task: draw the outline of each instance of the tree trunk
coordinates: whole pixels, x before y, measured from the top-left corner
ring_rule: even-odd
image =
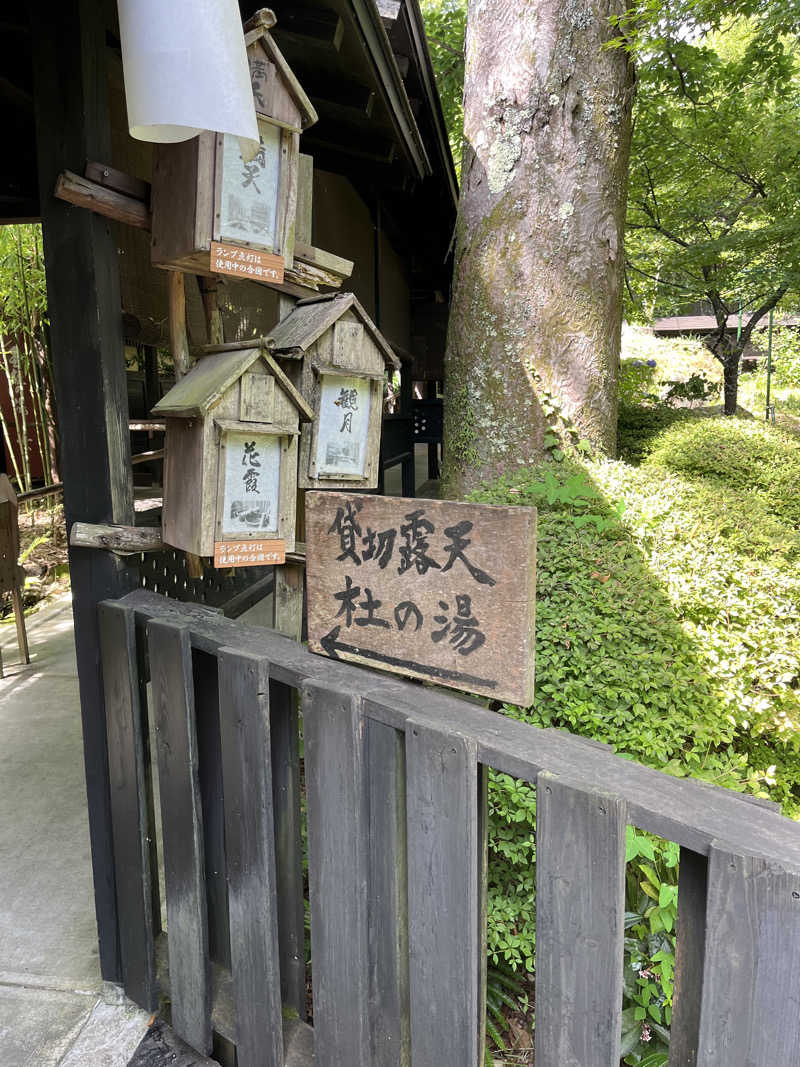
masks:
[[[724,403],[724,415],[731,416],[736,414],[737,408],[738,386],[740,357],[741,353],[737,350],[728,353],[723,363]]]
[[[509,4],[504,0],[469,0],[465,81],[465,147],[458,218],[454,286],[445,369],[445,493],[458,497],[481,481],[525,465],[542,454],[544,430],[572,428],[610,454],[614,452],[623,270],[622,248],[634,73],[624,50],[602,48],[615,35],[608,16],[624,12],[622,0],[540,0]]]

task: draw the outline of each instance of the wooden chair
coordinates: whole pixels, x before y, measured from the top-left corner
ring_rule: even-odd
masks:
[[[20,655],[26,664],[30,662],[28,644],[24,618],[22,588],[24,578],[22,568],[18,567],[19,549],[18,505],[15,492],[6,474],[0,474],[0,594],[10,592],[14,611]],[[0,678],[3,678],[2,655],[0,650]]]

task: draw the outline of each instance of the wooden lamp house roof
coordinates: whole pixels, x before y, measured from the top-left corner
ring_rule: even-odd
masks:
[[[288,127],[301,131],[317,122],[318,116],[314,107],[271,35],[270,30],[276,23],[276,17],[271,9],[265,8],[258,11],[245,25],[245,38],[251,69],[256,110]],[[266,60],[265,77],[256,78],[253,67],[254,55],[260,47]]]
[[[393,350],[355,296],[351,293],[335,293],[301,300],[295,307],[272,331],[266,343],[274,354],[286,358],[299,358],[330,328],[350,309],[367,333],[382,353],[386,367],[400,370],[400,363]]]
[[[221,399],[230,387],[260,359],[264,361],[278,384],[298,410],[301,421],[312,422],[314,414],[312,409],[263,346],[256,346],[251,348],[223,351],[204,356],[186,375],[169,390],[153,409],[153,415],[183,418],[204,418]]]

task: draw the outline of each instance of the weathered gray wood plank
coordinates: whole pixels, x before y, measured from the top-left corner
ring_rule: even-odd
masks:
[[[282,1019],[275,874],[267,662],[223,648],[219,656],[219,689],[221,744],[229,902],[231,967],[237,1017],[237,1067],[283,1067]]]
[[[367,941],[368,813],[364,759],[365,724],[360,711],[360,701],[348,694],[326,691],[321,686],[309,685],[303,688],[304,755],[307,802],[315,1052],[318,1067],[369,1067],[369,977]]]
[[[146,636],[135,629],[136,659],[141,720],[141,729],[147,810],[147,832],[149,847],[151,879],[151,905],[153,934],[156,938],[162,931],[161,895],[160,883],[156,804],[154,783],[155,767],[157,758],[151,747],[151,716],[149,695],[150,669]]]
[[[202,811],[198,772],[198,748],[196,732],[190,637],[186,629],[170,621],[153,620],[148,627],[148,638],[157,744],[167,904],[167,917],[173,1029],[190,1045],[205,1054],[211,1051],[210,992],[207,917],[205,889]]]
[[[673,1004],[669,1067],[695,1067],[697,1062],[705,944],[708,858],[682,848],[680,859],[677,926]]]
[[[199,777],[204,845],[205,885],[208,922],[208,949],[211,960],[230,969],[231,957],[227,883],[222,768],[220,733],[220,714],[217,657],[201,651],[194,651],[192,657],[195,714],[198,748]]]
[[[478,1031],[477,1035],[479,1064],[484,1064],[486,1049],[486,1027],[487,957],[485,949],[487,936],[488,896],[488,841],[489,837],[488,806],[489,768],[479,763],[477,788],[478,818],[478,862],[477,869],[478,923],[477,934],[479,949],[479,976],[477,1017]]]
[[[537,810],[536,1067],[619,1067],[621,1030],[626,806],[620,798],[573,785],[550,774],[540,774],[537,787]]]
[[[300,768],[299,757],[299,694],[282,683],[270,681],[269,695],[271,755],[279,946],[282,1001],[296,1010],[301,1021],[306,1019],[305,924]]]
[[[406,734],[408,865],[408,891],[412,1062],[440,1067],[478,1067],[480,967],[484,946],[478,942],[479,912],[478,890],[479,848],[477,759],[475,744],[457,735],[410,722]]]
[[[410,1064],[407,851],[405,795],[405,738],[395,729],[374,721],[367,721],[367,747],[370,841],[369,848],[369,937],[371,1060],[372,1067],[406,1067]]]
[[[697,1067],[789,1067],[800,1062],[800,874],[758,857],[738,855],[727,846],[712,847],[709,859],[705,963]]]
[[[144,1009],[152,1011],[159,1005],[156,979],[152,899],[152,878],[149,836],[150,817],[138,677],[134,615],[132,611],[117,603],[105,602],[99,606],[99,627],[109,760],[109,777],[123,981],[127,995]]]

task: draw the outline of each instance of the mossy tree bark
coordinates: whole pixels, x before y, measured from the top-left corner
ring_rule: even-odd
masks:
[[[602,47],[616,35],[608,18],[625,10],[623,0],[522,0],[469,0],[464,97],[465,146],[458,220],[455,275],[445,367],[444,492],[459,497],[481,481],[525,465],[543,453],[546,428],[570,426],[601,449],[613,454],[616,438],[616,400],[623,280],[623,237],[634,74],[625,49]]]

